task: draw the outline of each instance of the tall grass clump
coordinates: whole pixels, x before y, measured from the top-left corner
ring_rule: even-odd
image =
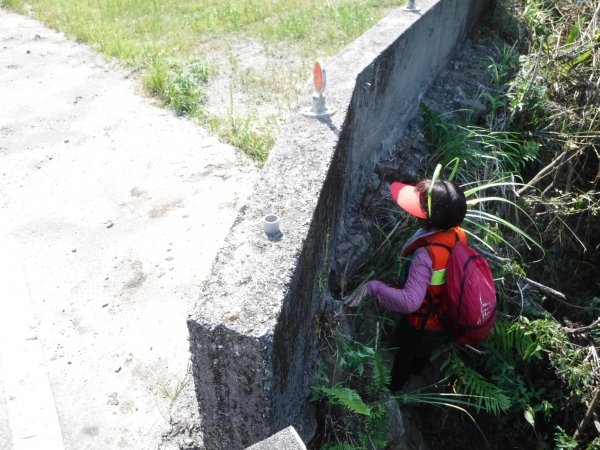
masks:
[[[17,12],[24,12],[25,3],[24,0],[3,0],[3,4],[4,6],[13,10]]]

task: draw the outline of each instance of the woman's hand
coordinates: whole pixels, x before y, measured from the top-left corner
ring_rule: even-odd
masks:
[[[359,306],[362,301],[368,294],[368,283],[365,283],[357,289],[349,296],[343,301],[346,306],[354,308]]]

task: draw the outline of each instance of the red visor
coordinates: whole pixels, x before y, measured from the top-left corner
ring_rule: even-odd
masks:
[[[419,218],[426,219],[427,215],[421,208],[419,196],[414,186],[409,185],[397,182],[391,184],[390,191],[393,198],[399,206],[410,214]]]

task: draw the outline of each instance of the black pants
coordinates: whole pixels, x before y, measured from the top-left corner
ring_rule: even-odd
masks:
[[[395,335],[393,346],[400,348],[396,355],[391,375],[392,379],[390,388],[392,392],[400,390],[410,375],[417,375],[421,374],[432,352],[439,347],[449,342],[450,336],[446,331],[439,331],[419,330],[414,328],[404,320],[399,325],[398,329]]]

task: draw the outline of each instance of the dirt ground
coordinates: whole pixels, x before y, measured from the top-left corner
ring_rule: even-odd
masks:
[[[256,40],[239,40],[227,46],[219,43],[203,49],[206,53],[208,63],[217,69],[204,88],[207,95],[205,108],[208,112],[216,116],[225,117],[231,113],[235,116],[248,117],[263,125],[270,121],[282,126],[296,104],[300,93],[311,76],[312,62],[307,62],[296,48],[285,48],[281,45],[272,45],[268,47]]]
[[[188,378],[187,310],[254,181],[258,169],[241,160],[232,147],[221,143],[191,122],[152,105],[150,101],[135,94],[136,84],[123,71],[110,67],[99,55],[30,19],[0,10],[0,449],[156,449],[163,429],[171,429],[170,406],[174,390]],[[187,441],[187,447],[200,447],[202,443]]]

